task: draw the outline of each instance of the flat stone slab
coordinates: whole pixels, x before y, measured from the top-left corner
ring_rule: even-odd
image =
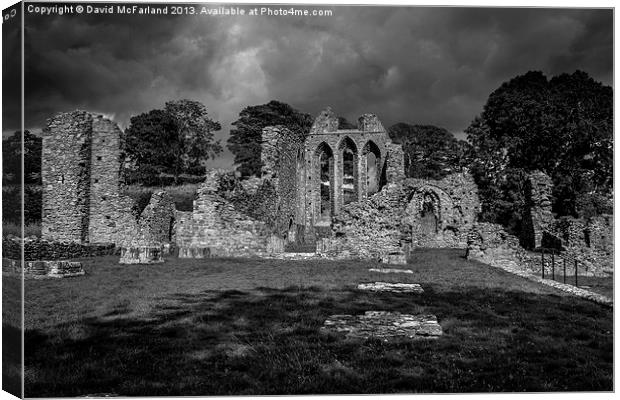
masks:
[[[386,341],[397,339],[409,339],[413,340],[424,339],[436,339],[442,335],[442,329],[434,315],[416,315],[402,314],[397,312],[375,311],[368,311],[363,315],[332,315],[326,320],[321,328],[321,332],[330,332],[344,334],[346,338],[353,339],[361,339],[376,338]]]
[[[413,274],[413,270],[404,269],[384,268],[371,268],[370,267],[369,272],[388,273],[396,273]]]
[[[372,283],[362,283],[358,284],[357,288],[361,290],[365,290],[377,292],[381,292],[388,291],[386,292],[405,293],[413,293],[420,294],[424,292],[422,288],[419,284],[399,283],[377,282]]]

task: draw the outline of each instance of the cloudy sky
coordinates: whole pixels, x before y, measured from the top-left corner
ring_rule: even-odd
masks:
[[[162,106],[166,100],[186,98],[202,101],[213,118],[220,121],[223,129],[216,134],[224,143],[233,122],[243,107],[278,99],[314,116],[328,104],[337,113],[352,121],[365,112],[376,113],[386,126],[399,122],[438,125],[459,136],[481,109],[489,94],[503,82],[529,70],[541,70],[548,76],[580,69],[607,85],[613,85],[613,15],[611,10],[559,9],[526,9],[363,7],[340,6],[331,8],[332,17],[121,16],[117,15],[45,16],[26,15],[26,128],[39,130],[52,113],[79,108],[104,113],[126,128],[131,116]],[[19,128],[19,121],[8,106],[3,116],[5,133]],[[231,156],[228,152],[212,165],[231,166]],[[326,8],[295,5],[299,8]]]

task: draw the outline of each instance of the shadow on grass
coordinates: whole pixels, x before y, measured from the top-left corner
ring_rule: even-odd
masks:
[[[169,297],[155,312],[136,318],[126,303],[107,315],[57,326],[45,332],[34,330],[26,331],[26,396],[76,396],[94,393],[114,393],[127,396],[178,395],[242,395],[348,393],[536,391],[611,391],[613,360],[612,310],[574,298],[477,288],[448,292],[435,292],[430,288],[422,295],[369,293],[358,291],[327,291],[317,288],[291,287],[283,290],[264,288],[252,291],[209,291],[196,295],[177,294]],[[444,330],[443,338],[431,341],[384,343],[377,340],[349,341],[335,335],[318,333],[323,321],[331,314],[360,314],[368,310],[382,310],[436,314]]]

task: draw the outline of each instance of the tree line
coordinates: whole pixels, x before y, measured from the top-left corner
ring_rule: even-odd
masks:
[[[569,215],[585,217],[612,212],[613,160],[613,95],[612,88],[595,81],[584,72],[577,71],[572,74],[563,74],[548,79],[542,72],[529,72],[505,82],[489,96],[480,115],[476,116],[466,130],[467,140],[458,140],[447,130],[439,127],[400,122],[387,128],[390,138],[404,147],[406,176],[416,178],[438,179],[467,168],[473,175],[479,187],[482,204],[482,220],[504,224],[510,231],[518,231],[525,199],[524,185],[527,174],[535,170],[543,171],[553,179],[553,211],[559,216]],[[147,185],[176,184],[201,179],[205,172],[208,161],[218,156],[224,148],[213,134],[221,129],[220,123],[210,118],[206,107],[196,100],[167,101],[164,107],[134,116],[123,135],[121,148],[122,178],[125,182]],[[281,125],[307,135],[313,121],[312,116],[285,103],[274,100],[264,104],[245,107],[233,123],[226,145],[233,155],[237,171],[244,177],[260,174],[261,132],[265,126]],[[40,184],[41,138],[25,131],[24,171],[26,183]],[[20,132],[4,140],[4,181],[9,184],[20,176],[21,158]],[[356,126],[339,116],[340,129],[350,129]]]

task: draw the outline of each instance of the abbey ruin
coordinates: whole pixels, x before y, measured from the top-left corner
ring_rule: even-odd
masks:
[[[420,247],[446,247],[467,249],[468,257],[487,262],[500,256],[528,266],[528,250],[552,246],[591,265],[590,272],[596,273],[613,268],[613,218],[603,216],[586,221],[573,218],[555,219],[551,211],[551,179],[540,172],[531,173],[529,184],[529,200],[520,237],[510,236],[500,226],[479,222],[480,202],[475,182],[467,170],[439,180],[408,179],[404,172],[404,155],[401,146],[392,142],[377,115],[365,114],[358,119],[357,129],[339,130],[337,116],[328,108],[317,116],[308,134],[295,133],[282,126],[267,127],[262,130],[261,175],[241,180],[234,171],[210,170],[195,194],[192,211],[178,211],[166,191],[155,192],[146,207],[140,209],[134,200],[123,193],[120,177],[120,143],[122,132],[113,121],[84,111],[57,114],[49,120],[43,136],[43,194],[42,243],[30,243],[31,260],[73,258],[60,249],[55,256],[37,249],[57,243],[56,248],[78,248],[77,253],[84,253],[83,248],[116,249],[122,263],[155,263],[174,256],[185,258],[228,257],[295,257],[296,248],[312,249],[315,253],[304,256],[333,259],[370,259],[393,264],[404,264]]]

